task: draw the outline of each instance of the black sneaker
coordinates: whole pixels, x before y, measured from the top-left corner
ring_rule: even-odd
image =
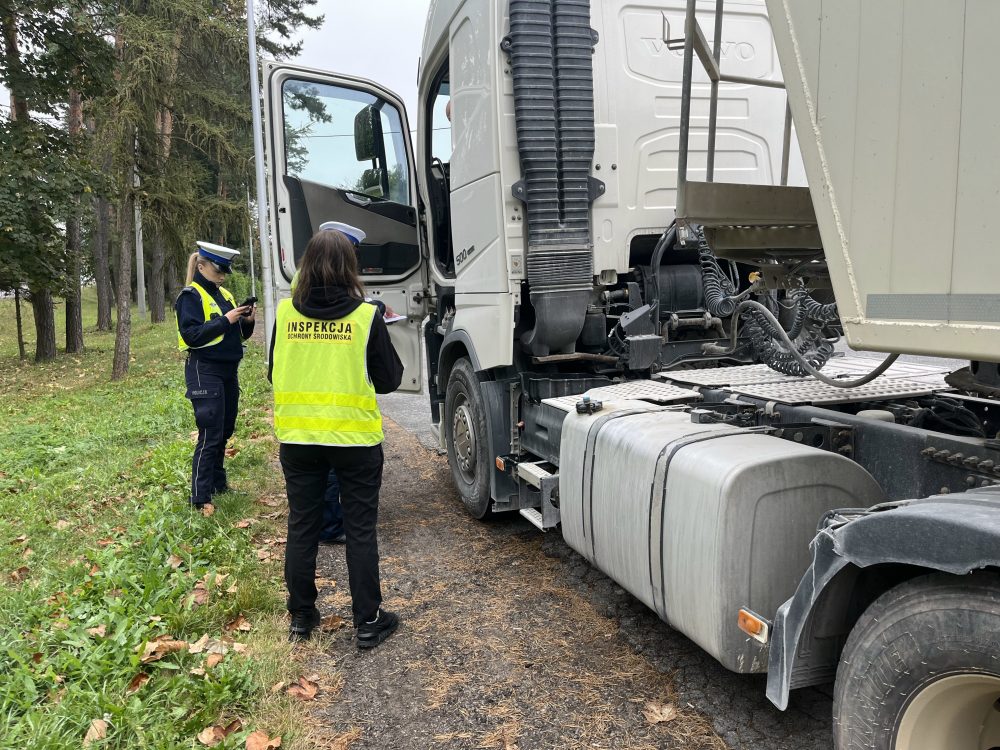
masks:
[[[323,546],[327,546],[342,545],[346,544],[346,534],[343,532],[328,539],[320,539],[319,544]]]
[[[292,614],[288,638],[289,642],[294,642],[307,641],[311,638],[312,630],[321,624],[321,616],[319,611],[314,607],[311,612],[302,613],[298,612]]]
[[[357,628],[357,646],[362,649],[370,649],[379,645],[394,633],[398,627],[400,621],[398,615],[389,611],[379,610],[376,619],[372,622],[364,622]]]

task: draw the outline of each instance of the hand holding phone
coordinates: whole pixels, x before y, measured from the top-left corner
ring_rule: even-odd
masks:
[[[250,296],[239,306],[247,309],[243,314],[243,317],[249,317],[253,311],[253,307],[256,303],[258,301],[256,296]]]

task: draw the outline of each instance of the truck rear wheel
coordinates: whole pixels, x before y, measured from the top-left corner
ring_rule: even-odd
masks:
[[[456,487],[469,513],[478,520],[489,516],[491,503],[490,490],[490,467],[486,414],[477,377],[469,358],[460,358],[455,363],[451,371],[445,394],[445,433],[449,462]]]
[[[1000,750],[1000,578],[991,572],[979,572],[968,576],[926,575],[901,584],[881,596],[863,613],[846,643],[838,670],[834,704],[834,738],[838,750]]]

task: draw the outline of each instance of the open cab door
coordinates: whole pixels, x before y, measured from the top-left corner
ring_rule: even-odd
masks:
[[[388,324],[389,335],[405,369],[400,391],[420,391],[421,385],[420,326],[426,312],[426,269],[418,239],[416,175],[405,108],[397,95],[373,82],[274,62],[264,63],[265,112],[270,219],[273,234],[272,255],[277,300],[289,296],[293,276],[310,238],[325,221],[338,221],[360,228],[368,235],[358,250],[359,269],[369,296],[382,300],[398,319]]]

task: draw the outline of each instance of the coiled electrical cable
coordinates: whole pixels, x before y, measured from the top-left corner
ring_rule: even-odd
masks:
[[[738,340],[740,315],[745,311],[753,311],[756,316],[762,316],[768,327],[778,340],[785,345],[785,351],[807,373],[827,385],[840,388],[850,388],[860,386],[870,382],[885,372],[898,358],[899,354],[891,354],[877,367],[865,376],[849,381],[834,379],[822,374],[802,353],[784,330],[775,316],[764,306],[754,300],[744,300],[737,305],[734,314],[730,346],[728,350],[711,352],[715,354],[731,354],[739,348]]]

